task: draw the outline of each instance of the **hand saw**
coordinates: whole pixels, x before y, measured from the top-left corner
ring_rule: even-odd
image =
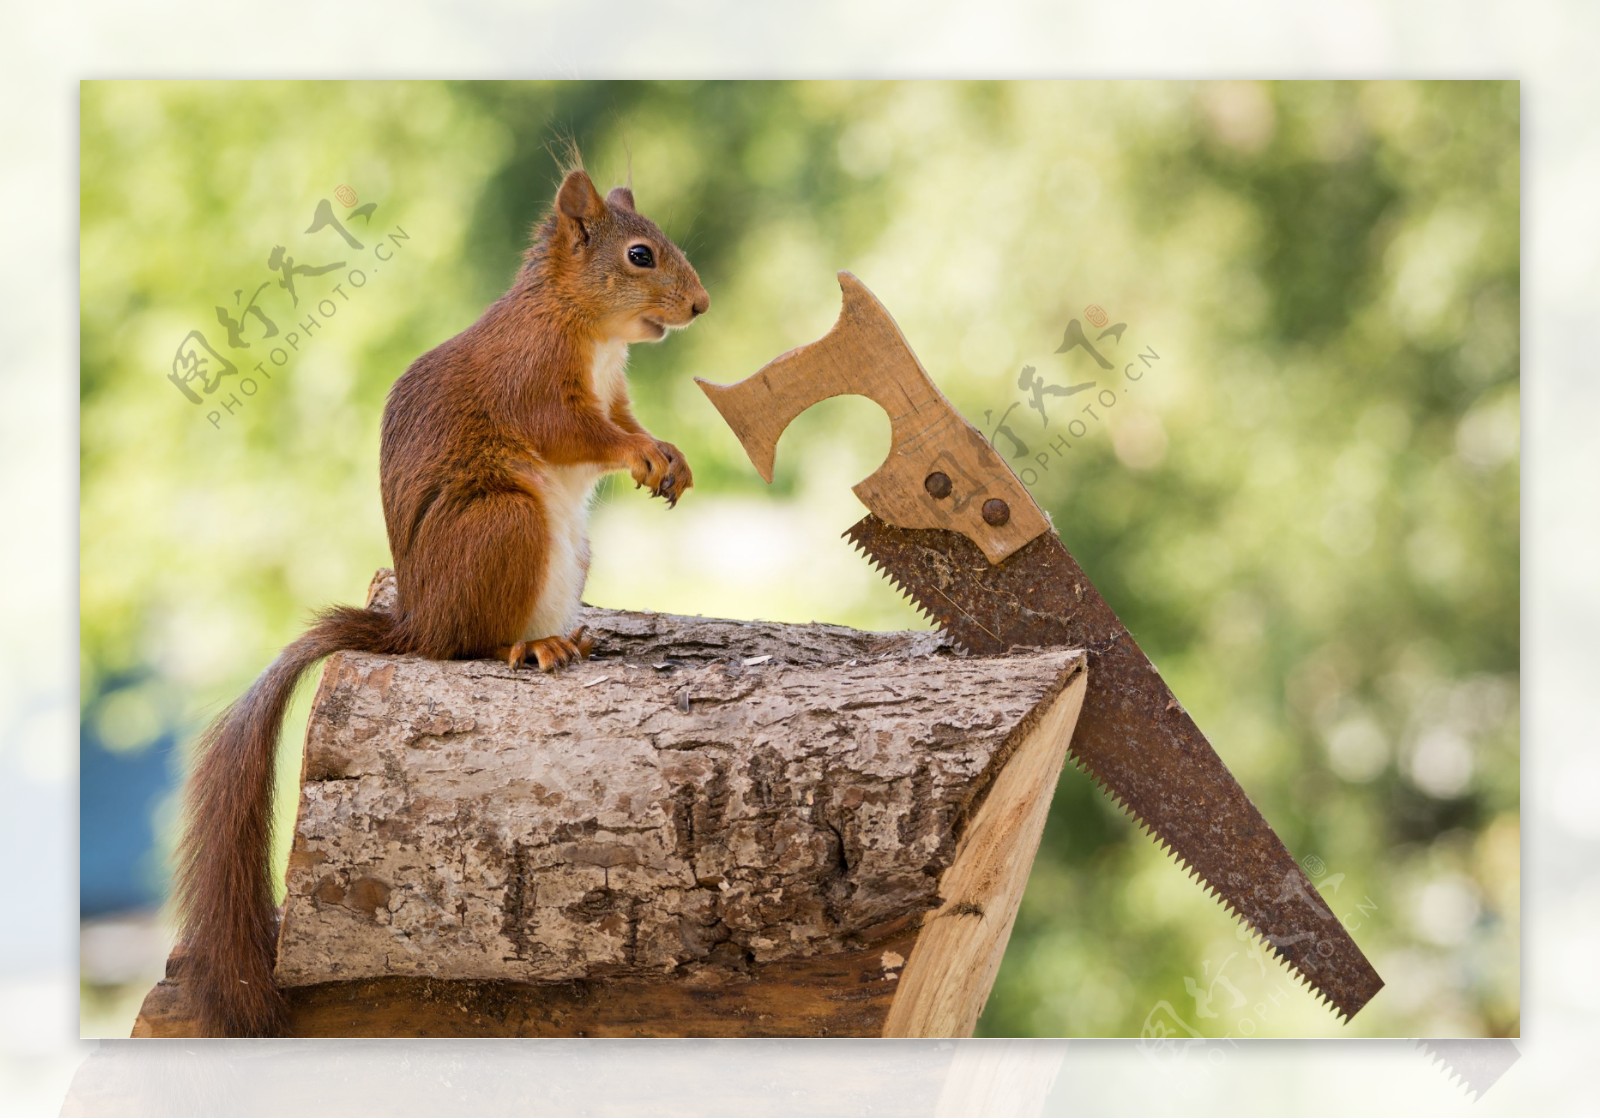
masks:
[[[697,381],[736,434],[763,479],[771,483],[777,439],[800,413],[821,400],[844,394],[863,395],[881,405],[892,420],[891,451],[880,468],[852,489],[870,512],[844,535],[965,651],[980,655],[1023,646],[1071,646],[1088,651],[1088,689],[1069,753],[1075,762],[1236,916],[1253,928],[1269,948],[1348,1021],[1384,983],[1056,534],[1045,514],[991,444],[958,414],[929,378],[886,309],[853,274],[840,272],[843,310],[829,334],[776,358],[748,379],[729,386]]]

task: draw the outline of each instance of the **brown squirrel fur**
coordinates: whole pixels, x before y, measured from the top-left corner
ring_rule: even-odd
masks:
[[[394,613],[343,606],[327,609],[202,736],[189,786],[176,889],[187,953],[184,977],[205,1033],[222,1036],[276,1035],[287,1027],[286,1005],[273,980],[276,920],[269,866],[274,758],[285,709],[303,672],[339,649],[449,659],[503,656],[515,667],[531,659],[547,671],[588,654],[589,640],[571,627],[588,564],[586,509],[595,482],[606,472],[628,469],[636,483],[674,504],[692,484],[692,473],[678,449],[649,435],[631,413],[623,369],[628,342],[658,340],[707,311],[710,299],[684,254],[635,208],[631,191],[619,186],[603,199],[584,170],[569,170],[511,288],[465,331],[418,358],[393,386],[384,409],[381,446],[382,501],[399,592]]]

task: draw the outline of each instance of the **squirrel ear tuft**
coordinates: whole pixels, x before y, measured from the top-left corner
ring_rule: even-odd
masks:
[[[556,201],[556,207],[559,213],[580,223],[590,222],[600,217],[604,211],[604,203],[587,173],[581,170],[573,170],[566,175],[559,190]]]
[[[619,186],[612,189],[606,197],[607,203],[614,208],[618,208],[632,212],[635,211],[635,201],[631,189],[625,186]]]

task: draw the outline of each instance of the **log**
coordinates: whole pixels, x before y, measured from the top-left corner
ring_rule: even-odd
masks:
[[[731,621],[585,608],[582,620],[598,638],[593,659],[552,675],[485,661],[444,662],[343,652],[328,659],[307,728],[298,819],[290,856],[276,965],[296,1034],[307,1036],[968,1036],[999,965],[1084,691],[1084,655],[1063,649],[960,657],[935,633],[868,633],[835,626]],[[179,950],[142,1010],[134,1036],[192,1036]],[[392,581],[380,572],[371,601],[392,602]]]

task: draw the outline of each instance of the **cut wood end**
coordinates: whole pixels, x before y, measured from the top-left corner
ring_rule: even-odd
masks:
[[[954,858],[941,877],[940,892],[945,901],[916,942],[885,1025],[884,1037],[971,1037],[997,973],[1013,925],[1086,690],[1087,673],[1080,661],[1065,674],[1065,683],[1031,713],[1030,720],[963,833]]]

